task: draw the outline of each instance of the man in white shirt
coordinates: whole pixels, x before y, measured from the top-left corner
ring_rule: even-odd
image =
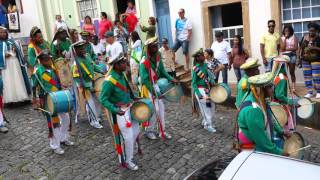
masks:
[[[109,31],[105,33],[106,42],[111,46],[107,47],[107,53],[106,51],[108,59],[107,61],[112,61],[116,58],[122,53],[123,53],[123,47],[120,42],[116,41],[115,40],[114,33],[111,31]]]
[[[228,82],[228,68],[229,70],[231,66],[230,65],[229,60],[231,53],[231,48],[229,42],[223,40],[223,33],[221,32],[216,32],[215,36],[216,40],[217,41],[214,41],[211,47],[214,53],[214,58],[218,60],[220,63],[224,65],[224,69],[222,70],[223,82],[223,83],[227,84]],[[216,80],[214,81],[218,82],[219,76],[220,73],[218,72],[216,76]]]
[[[103,44],[99,42],[99,39],[97,35],[94,35],[92,38],[92,47],[94,52],[100,61],[101,59],[101,57],[106,54],[106,49]]]
[[[175,24],[176,32],[176,40],[172,49],[175,53],[181,46],[182,48],[183,53],[185,56],[185,64],[186,62],[185,68],[186,70],[190,70],[189,55],[188,56],[189,48],[189,43],[191,39],[192,33],[192,24],[190,20],[186,18],[185,17],[185,11],[184,9],[180,9],[178,13],[179,14],[179,18],[177,19]]]

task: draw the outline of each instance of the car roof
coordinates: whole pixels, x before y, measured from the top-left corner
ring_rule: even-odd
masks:
[[[235,157],[222,174],[218,180],[258,180],[283,179],[298,180],[302,179],[315,180],[319,180],[320,174],[320,167],[319,165],[303,161],[275,155],[265,153],[249,151],[244,151]]]

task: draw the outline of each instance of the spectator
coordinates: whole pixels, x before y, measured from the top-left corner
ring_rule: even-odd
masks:
[[[268,32],[262,36],[260,43],[260,50],[263,61],[265,68],[266,72],[267,72],[271,71],[274,57],[278,56],[279,45],[279,41],[280,37],[279,33],[275,32],[275,27],[276,25],[274,20],[269,20],[268,23]]]
[[[185,57],[185,69],[188,71],[190,71],[189,57],[188,52],[189,54],[189,43],[191,39],[192,35],[192,24],[190,20],[185,17],[185,11],[184,9],[180,9],[178,13],[179,14],[179,18],[176,20],[175,24],[176,34],[176,38],[175,43],[173,47],[173,51],[176,52],[181,46],[182,48],[182,50]]]
[[[140,26],[140,27],[142,31],[147,33],[146,39],[148,39],[154,37],[155,37],[156,29],[156,19],[153,17],[149,17],[148,23],[149,25],[149,27],[148,27],[141,25]]]
[[[167,38],[163,38],[162,41],[162,46],[159,50],[159,51],[161,54],[161,55],[165,69],[168,73],[168,74],[174,78],[176,78],[175,63],[176,65],[175,58],[175,53],[169,48],[168,44],[168,40]]]
[[[99,39],[98,36],[94,35],[92,38],[92,47],[94,52],[99,60],[103,59],[102,58],[106,53],[106,49],[102,43],[98,41],[100,40]]]
[[[304,96],[308,98],[309,98],[313,96],[313,87],[316,91],[317,92],[316,97],[318,100],[320,97],[320,44],[319,29],[320,29],[318,24],[312,22],[308,24],[308,28],[309,32],[308,34],[304,36],[300,43],[301,49],[299,54],[300,56],[298,64],[301,64],[301,60],[302,62],[303,72],[305,81],[305,85],[308,91],[308,93]]]
[[[2,4],[3,2],[3,0],[0,0],[0,26],[5,27],[7,27],[8,23],[7,16],[7,11],[6,7]]]
[[[123,27],[121,22],[119,21],[115,21],[115,26],[114,31],[113,33],[116,38],[116,41],[120,42],[123,47],[124,54],[125,53],[127,53],[128,49],[127,39],[128,35],[128,31]]]
[[[113,61],[116,58],[120,56],[121,53],[123,53],[123,48],[120,42],[118,41],[116,41],[114,34],[112,31],[107,31],[105,35],[106,41],[108,43],[109,47],[107,47],[107,51],[106,51],[108,58],[108,62],[109,60]]]
[[[70,34],[71,42],[74,43],[78,42],[79,40],[79,34],[77,30],[75,29],[70,29]]]
[[[221,64],[218,60],[214,58],[214,54],[212,50],[213,49],[207,48],[209,49],[205,49],[204,53],[204,57],[205,57],[208,68],[210,71],[211,72],[212,72],[214,76],[218,76],[217,75],[220,71],[224,69],[224,65]]]
[[[54,29],[54,33],[56,33],[57,29],[59,29],[61,27],[64,29],[68,32],[69,32],[69,30],[67,25],[62,19],[61,15],[56,15],[56,19]]]
[[[294,31],[291,25],[285,25],[283,30],[281,39],[280,44],[280,50],[282,53],[283,54],[289,56],[290,60],[289,64],[289,70],[292,83],[292,90],[295,91],[295,85],[296,79],[295,72],[296,58],[297,60],[296,52],[298,48],[298,40],[296,36],[294,35]]]
[[[13,13],[17,12],[17,7],[15,3],[16,2],[9,2],[8,9],[8,13]]]
[[[142,57],[142,42],[140,38],[138,33],[135,31],[134,30],[131,34],[131,48],[130,65],[131,75],[131,79],[134,85],[136,85],[138,84],[138,80],[139,68],[140,61]],[[137,86],[133,87],[137,90]]]
[[[230,65],[233,65],[233,67],[235,74],[237,78],[237,81],[238,83],[244,74],[244,71],[240,69],[240,66],[245,63],[246,60],[249,56],[248,52],[244,49],[243,45],[243,41],[240,35],[236,35],[233,40],[233,44],[232,49],[230,60]]]
[[[230,62],[229,61],[232,49],[231,51],[231,48],[229,42],[225,41],[223,38],[223,33],[221,32],[216,32],[215,36],[216,40],[217,41],[214,41],[211,47],[214,53],[214,58],[216,58],[224,67],[224,69],[222,71],[223,83],[227,84],[228,82],[228,69],[230,69],[230,65],[229,67]],[[215,81],[218,82],[220,72],[219,71],[216,75],[216,77]]]
[[[99,39],[104,39],[104,35],[107,31],[111,31],[112,29],[112,23],[109,19],[108,21],[107,14],[105,12],[101,12],[101,19],[99,23]]]
[[[128,0],[127,3],[127,8],[125,12],[125,14],[136,14],[136,9],[134,3],[133,4],[132,0]]]
[[[92,22],[92,20],[90,16],[86,16],[84,20],[84,23],[82,27],[82,30],[85,31],[89,32],[91,35],[96,35],[95,27],[94,26]]]

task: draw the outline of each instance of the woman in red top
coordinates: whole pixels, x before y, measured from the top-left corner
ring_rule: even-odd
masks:
[[[240,69],[240,66],[246,62],[246,60],[249,56],[248,52],[243,48],[243,41],[240,35],[236,35],[233,40],[233,43],[232,50],[230,58],[230,69],[232,64],[233,64],[234,71],[237,78],[238,83],[239,82],[241,78],[244,74],[243,70]]]
[[[93,24],[92,25],[92,20],[90,16],[86,16],[84,20],[84,23],[82,27],[82,30],[85,31],[89,32],[91,35],[91,36],[96,35],[95,28]]]
[[[100,39],[104,39],[104,34],[107,32],[112,30],[112,25],[111,20],[110,22],[107,18],[107,14],[105,12],[101,12],[101,19],[99,23],[99,37]]]

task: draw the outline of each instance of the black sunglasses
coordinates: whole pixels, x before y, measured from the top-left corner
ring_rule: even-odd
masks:
[[[272,26],[268,26],[269,28],[274,27],[276,26],[274,25],[270,25]]]

